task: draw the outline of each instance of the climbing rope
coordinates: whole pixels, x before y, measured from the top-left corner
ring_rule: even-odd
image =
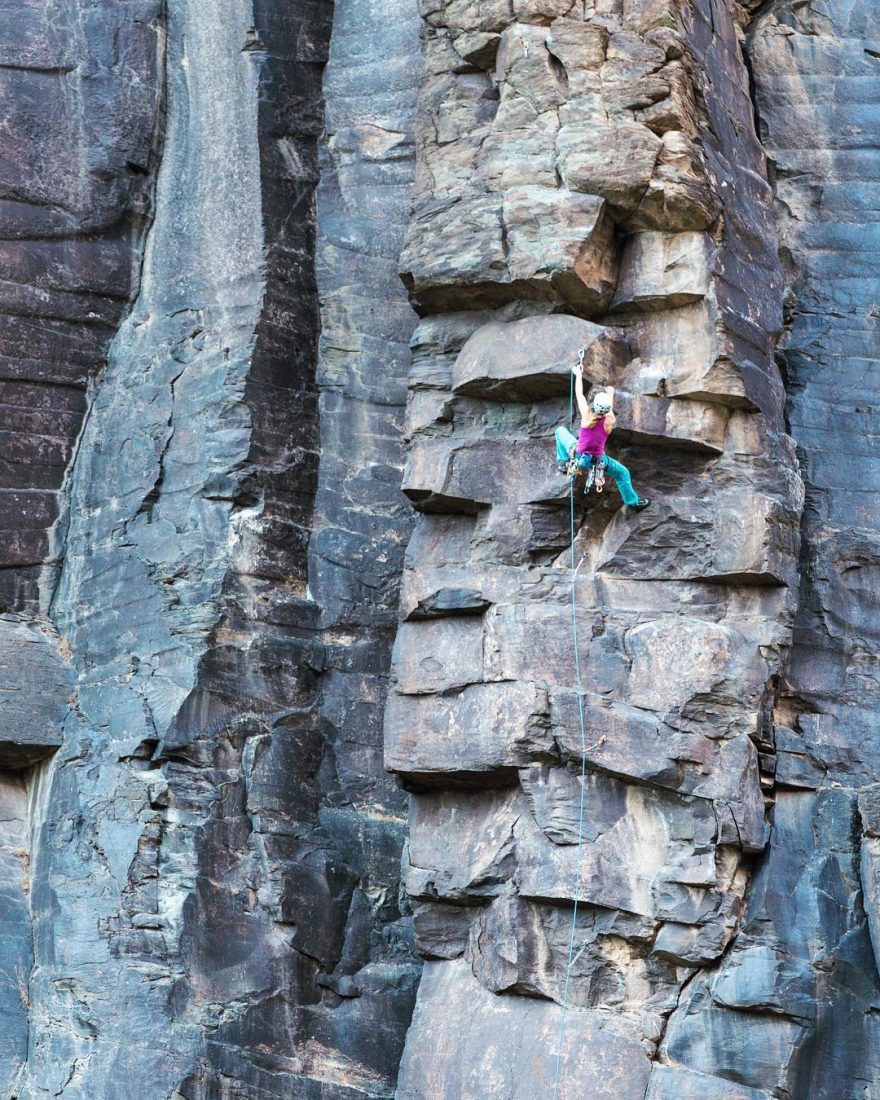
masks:
[[[570,981],[572,968],[576,961],[574,950],[577,927],[578,903],[582,874],[583,842],[583,828],[585,805],[587,761],[586,725],[580,660],[575,579],[581,563],[575,564],[575,480],[573,475],[570,479],[570,552],[572,629],[581,744],[580,796],[579,803],[576,862],[577,866],[577,881],[575,891],[560,1019],[560,1027],[552,1099],[557,1100],[560,1081],[562,1056],[564,1045]],[[570,431],[574,426],[574,376],[572,373],[570,385]],[[582,366],[585,352],[581,350],[579,362]]]

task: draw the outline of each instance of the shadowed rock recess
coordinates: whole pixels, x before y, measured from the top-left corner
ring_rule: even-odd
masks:
[[[880,18],[872,0],[477,0],[0,0],[0,251],[0,500],[0,1100],[533,1100],[880,1100],[880,604],[877,261]],[[631,514],[615,492],[573,496],[554,466],[552,429],[570,419],[570,366],[582,347],[588,382],[615,386],[618,423],[611,446],[652,506]]]

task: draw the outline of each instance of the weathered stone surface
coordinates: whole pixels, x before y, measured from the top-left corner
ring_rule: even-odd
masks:
[[[19,678],[5,702],[16,710],[38,663],[45,683],[30,718],[46,725],[32,741],[61,746],[50,764],[21,778],[22,812],[6,815],[1,839],[31,850],[0,861],[0,895],[9,901],[3,968],[21,963],[24,993],[0,979],[4,1096],[207,1096],[229,1089],[249,1095],[391,1096],[418,975],[409,929],[397,904],[405,818],[402,795],[382,769],[381,721],[403,545],[412,520],[399,490],[404,389],[413,316],[396,273],[412,179],[411,137],[419,26],[415,12],[390,4],[365,16],[339,3],[321,215],[316,224],[317,144],[324,125],[320,79],[330,34],[330,9],[320,3],[252,9],[233,0],[206,9],[174,0],[161,35],[150,4],[52,10],[48,38],[64,45],[61,68],[36,77],[58,85],[78,146],[53,108],[34,125],[42,187],[74,180],[84,209],[46,192],[41,208],[66,218],[58,256],[30,254],[45,291],[40,357],[65,359],[66,402],[54,426],[40,362],[28,376],[29,431],[51,435],[58,483],[79,425],[87,376],[101,362],[134,281],[137,297],[90,392],[91,406],[68,479],[68,504],[52,554],[65,554],[61,581],[43,569],[39,604],[50,620],[15,623]],[[36,461],[33,484],[6,512],[20,530],[34,501],[44,527],[54,516]],[[164,133],[156,129],[155,40],[167,42]],[[325,344],[319,369],[315,232],[320,232]],[[106,224],[85,223],[107,192],[116,196]],[[149,213],[143,263],[131,246],[142,214]],[[27,263],[10,266],[11,284],[31,281]],[[328,462],[318,478],[319,415]],[[35,9],[24,22],[44,31],[49,15]],[[8,466],[27,472],[27,453],[10,453]],[[23,395],[6,384],[2,395],[14,409]],[[384,189],[367,178],[385,162]],[[383,49],[395,60],[369,66]],[[30,1026],[19,1008],[29,998]]]
[[[768,1100],[772,1094],[761,1089],[753,1089],[719,1077],[713,1077],[678,1066],[655,1064],[652,1068],[650,1082],[644,1100]]]
[[[612,227],[601,200],[551,188],[528,187],[436,204],[416,214],[400,260],[402,275],[419,312],[438,311],[452,304],[483,308],[521,298],[561,302],[576,310],[596,314],[608,303],[615,283],[616,265]]]
[[[422,983],[420,999],[408,1038],[397,1095],[402,1100],[432,1097],[444,1100],[489,1094],[517,1100],[553,1091],[560,1023],[558,1006],[524,997],[498,997],[485,990],[470,974],[466,962],[427,963]],[[617,1098],[629,1100],[643,1097],[650,1073],[650,1061],[636,1037],[616,1028],[606,1015],[585,1009],[572,1009],[568,1015],[560,1068],[559,1098]],[[453,1052],[455,1057],[444,1059],[444,1076],[437,1081],[432,1069],[437,1050]]]
[[[0,776],[0,919],[4,930],[0,947],[0,1040],[4,1054],[0,1067],[0,1087],[5,1095],[12,1095],[18,1076],[27,1057],[29,1025],[29,982],[33,958],[33,946],[31,922],[28,910],[28,885],[27,788],[23,781],[7,773]]]
[[[533,760],[555,757],[555,745],[549,729],[549,708],[546,693],[531,683],[472,684],[456,694],[436,696],[391,694],[386,721],[385,754],[386,766],[411,781],[424,782],[479,776],[484,784],[493,775],[510,777],[514,769]]]
[[[645,125],[635,122],[611,121],[603,123],[591,120],[587,122],[572,122],[561,126],[557,141],[558,168],[564,184],[572,190],[600,196],[625,215],[635,210],[650,181],[662,143]],[[616,151],[614,158],[608,155],[609,148]]]
[[[703,233],[634,233],[627,240],[621,263],[620,276],[611,308],[653,311],[684,306],[704,298],[709,292],[713,242]]]
[[[753,857],[765,849],[776,765],[770,717],[790,638],[803,496],[793,447],[784,434],[782,384],[771,355],[781,328],[782,280],[767,206],[770,196],[731,13],[667,3],[632,5],[593,3],[546,26],[550,15],[494,12],[481,32],[497,34],[498,108],[493,114],[457,63],[444,69],[441,24],[452,34],[475,31],[475,9],[451,4],[427,14],[424,103],[417,136],[418,194],[410,240],[445,266],[444,294],[416,305],[428,314],[417,333],[406,492],[424,513],[408,551],[394,668],[396,693],[385,722],[390,764],[413,792],[407,889],[420,905],[438,904],[435,973],[449,976],[469,963],[478,987],[466,1000],[472,1014],[480,997],[517,1005],[529,998],[602,1006],[631,1023],[667,1072],[653,1087],[659,1097],[676,1088],[733,1096],[770,1094],[765,1082],[731,1085],[733,1061],[712,1064],[713,1039],[684,1033],[685,1006],[719,966],[718,1000],[700,1002],[694,1021],[738,998],[737,1013],[772,1013],[777,997],[799,997],[802,968],[793,953],[780,961],[774,985],[763,984],[757,953],[730,970],[728,949],[742,927]],[[464,318],[473,301],[469,273],[483,241],[450,238],[419,218],[457,198],[486,210],[522,183],[530,156],[542,190],[528,191],[527,209],[554,187],[603,199],[623,247],[612,307],[630,352],[586,371],[589,381],[615,386],[618,420],[609,450],[630,465],[636,485],[657,503],[638,515],[619,509],[616,493],[568,504],[550,475],[552,429],[566,420],[567,340],[557,354],[558,316]],[[401,1094],[469,1094],[461,1063],[434,1052],[419,1032],[420,1006],[405,1058]],[[504,699],[521,690],[548,692],[550,732],[560,756],[520,760],[514,780],[515,737],[530,736],[533,709],[474,714],[468,696]],[[477,592],[488,605],[481,614],[422,620],[436,594]],[[800,1023],[786,1017],[759,1055],[775,1086],[789,1078],[771,1067],[801,1035]],[[471,127],[440,132],[444,109],[457,121],[464,102],[473,102]],[[462,927],[441,917],[454,906],[474,910],[462,959]],[[717,1031],[742,1059],[746,1046],[728,1020]],[[565,982],[568,942],[576,946],[577,967]],[[501,1095],[516,1095],[518,1085],[502,1080]]]
[[[7,125],[3,141],[0,486],[4,493],[0,596],[2,665],[1,809],[0,1092],[18,1097],[392,1097],[422,956],[431,960],[400,1078],[400,1096],[530,1096],[553,1092],[563,999],[568,1003],[558,1094],[650,1098],[870,1100],[878,1065],[877,612],[875,197],[876,15],[873,5],[704,0],[337,1],[331,41],[328,5],[97,3],[23,6],[0,14],[0,61]],[[552,428],[568,421],[569,363],[587,345],[587,381],[615,386],[618,421],[609,446],[653,504],[639,515],[622,509],[615,490],[574,500],[553,468]],[[410,844],[399,781],[412,791]],[[403,240],[411,291],[396,276]]]
[[[33,622],[18,616],[2,616],[0,620],[0,680],[3,686],[0,692],[0,769],[20,770],[29,767],[51,754],[61,743],[61,730],[74,695],[73,672],[59,651],[59,638],[49,624]]]
[[[32,4],[3,12],[5,42],[0,43],[5,132],[0,153],[0,252],[4,274],[0,295],[3,316],[0,333],[0,489],[3,493],[0,562],[0,611],[40,611],[40,568],[59,564],[59,545],[49,534],[61,511],[60,491],[86,409],[85,389],[98,372],[130,296],[136,288],[138,243],[149,204],[149,179],[161,81],[160,2],[140,0],[120,6],[98,4],[84,20],[78,4],[65,1],[54,5]]]
[[[475,439],[458,444],[452,439],[426,439],[415,444],[410,452],[403,485],[404,491],[415,505],[425,510],[474,512],[479,506],[498,504],[529,504],[563,500],[568,488],[553,466],[547,466],[547,440],[523,440],[515,447],[501,439]]]
[[[556,315],[547,317],[535,317],[509,323],[495,322],[479,328],[467,341],[455,361],[452,378],[453,393],[505,400],[536,400],[553,395],[568,394],[571,384],[571,367],[577,362],[580,349],[586,349],[583,364],[586,378],[597,383],[607,384],[619,376],[627,357],[626,344],[616,332],[571,316]]]

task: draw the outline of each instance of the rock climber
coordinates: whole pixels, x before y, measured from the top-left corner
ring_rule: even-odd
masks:
[[[625,504],[633,511],[640,511],[650,504],[650,500],[640,497],[633,487],[629,470],[605,453],[606,441],[614,426],[616,419],[613,409],[614,390],[611,386],[597,392],[589,403],[584,393],[582,364],[578,363],[571,368],[575,378],[575,391],[581,418],[581,426],[577,440],[565,427],[558,427],[555,432],[557,465],[560,471],[567,474],[574,472],[571,463],[581,470],[595,469],[598,475],[604,474],[602,463],[614,480]]]

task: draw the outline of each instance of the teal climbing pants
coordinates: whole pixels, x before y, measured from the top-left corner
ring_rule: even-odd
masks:
[[[614,480],[625,504],[632,505],[638,502],[639,497],[632,485],[631,476],[628,469],[622,464],[605,454],[606,469]],[[576,438],[565,427],[558,427],[555,433],[557,462],[566,463],[577,444]],[[585,466],[595,460],[591,456],[585,455],[581,456]]]

